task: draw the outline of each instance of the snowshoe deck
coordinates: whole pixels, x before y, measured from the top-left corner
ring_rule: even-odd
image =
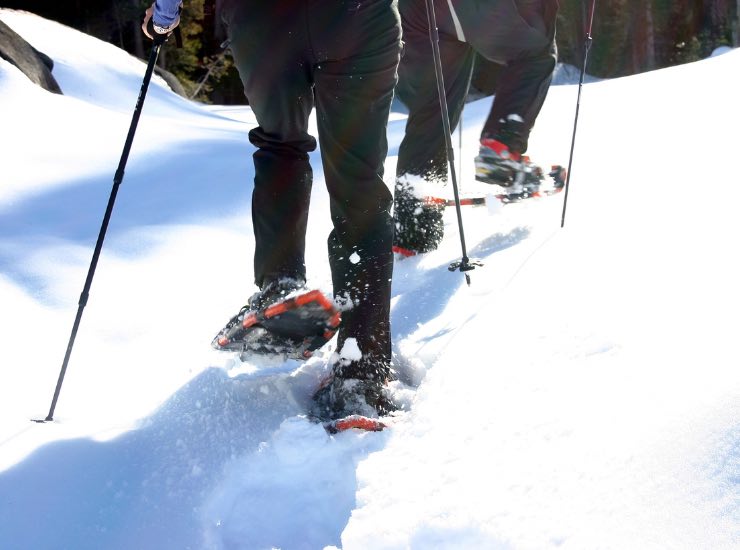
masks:
[[[426,205],[454,206],[458,203],[453,199],[447,199],[429,196],[424,198],[422,202]],[[486,201],[485,197],[465,197],[460,199],[459,204],[462,206],[466,206],[485,205]]]
[[[278,301],[261,311],[247,311],[242,318],[232,319],[213,340],[212,347],[217,350],[241,352],[242,357],[252,354],[263,355],[278,355],[301,360],[311,357],[314,351],[322,346],[333,337],[341,321],[340,314],[331,300],[318,290],[314,290]]]
[[[383,430],[389,426],[376,418],[372,418],[361,415],[352,415],[342,418],[322,423],[328,433],[334,434],[353,429],[372,432],[378,432]]]

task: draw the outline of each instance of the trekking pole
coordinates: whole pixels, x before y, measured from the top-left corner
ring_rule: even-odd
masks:
[[[43,420],[33,420],[40,423],[52,421],[54,412],[66,372],[74,343],[84,309],[88,300],[90,289],[115,201],[118,190],[123,179],[125,168],[143,106],[146,95],[159,52],[161,44],[155,44],[152,48],[143,81],[118,167],[114,176],[113,185],[92,258],[83,290],[79,299],[78,308],[52,401],[47,417]]]
[[[452,271],[458,270],[464,273],[467,284],[471,283],[470,277],[467,272],[472,270],[477,266],[483,266],[480,262],[475,261],[471,262],[467,255],[459,196],[455,167],[454,153],[452,144],[450,123],[441,63],[441,57],[439,49],[439,36],[436,24],[436,18],[433,4],[433,0],[426,0],[426,6],[428,18],[430,38],[432,45],[438,92],[441,109],[443,127],[449,167],[452,181],[462,252],[462,260],[451,264],[448,269]]]
[[[579,114],[581,93],[584,79],[588,56],[589,51],[592,44],[592,35],[591,37],[595,8],[595,0],[591,0],[590,13],[588,19],[588,26],[585,38],[584,47],[584,56],[580,74],[574,123],[569,160],[565,185],[563,207],[561,219],[561,228],[564,227],[565,218],[571,173],[571,168],[572,164],[578,118]]]
[[[464,103],[460,113],[460,117],[458,125],[458,167],[459,173],[461,176],[463,172],[462,157],[463,128],[464,107]],[[460,191],[462,191],[462,181],[460,187]]]

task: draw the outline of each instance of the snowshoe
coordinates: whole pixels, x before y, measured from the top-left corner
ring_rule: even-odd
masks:
[[[564,188],[567,171],[565,168],[559,165],[553,165],[548,175],[552,182],[551,187],[541,187],[541,183],[544,179],[543,173],[542,169],[530,163],[524,170],[518,174],[515,182],[502,193],[496,195],[496,198],[505,204],[518,202],[524,199],[541,197],[555,194],[560,192]]]
[[[321,347],[333,337],[341,321],[340,314],[331,300],[318,290],[312,290],[278,300],[262,309],[254,309],[249,305],[243,307],[238,314],[234,316],[212,341],[212,348],[223,351],[240,352],[242,360],[251,354],[264,355],[276,355],[288,358],[302,360],[309,358],[315,350]]]
[[[373,380],[350,378],[344,378],[333,375],[322,384],[314,395],[310,416],[314,421],[321,422],[329,433],[336,433],[350,429],[358,429],[366,431],[381,431],[389,425],[378,417],[385,417],[398,408],[388,397],[385,384]]]
[[[437,202],[424,200],[424,189],[442,187],[430,183],[421,176],[415,176],[405,175],[396,179],[396,185],[394,195],[394,225],[396,229],[393,244],[402,248],[419,252],[426,252],[435,250],[444,237],[444,225],[443,216],[445,204]]]
[[[454,199],[447,199],[435,197],[425,197],[423,200],[424,204],[432,204],[444,206],[454,206],[459,203]],[[477,206],[486,204],[485,197],[460,197],[459,202],[460,206]]]
[[[493,195],[497,200],[505,204],[517,202],[527,198],[548,196],[558,193],[564,189],[567,174],[567,170],[560,165],[553,165],[548,175],[551,182],[551,187],[541,187],[542,183],[545,179],[541,168],[531,163],[526,156],[525,161],[525,170],[516,175],[515,179],[506,181],[506,186],[501,182],[494,182],[486,180],[487,183],[493,183],[505,188],[506,192]],[[482,196],[462,197],[458,200],[429,196],[422,199],[425,205],[452,207],[457,205],[464,206],[483,206],[487,204],[487,197]],[[393,251],[405,257],[416,255],[419,252],[394,245]]]
[[[406,258],[414,256],[418,254],[418,252],[413,250],[402,247],[401,246],[393,245],[392,250],[394,254],[398,255],[399,258]]]
[[[481,140],[479,154],[475,159],[476,175],[476,180],[491,184],[507,187],[513,184],[515,180],[516,174],[522,170],[522,165],[525,164],[521,155],[510,150],[508,146],[502,142],[495,139],[486,138]]]

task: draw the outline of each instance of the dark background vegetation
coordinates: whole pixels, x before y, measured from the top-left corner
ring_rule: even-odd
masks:
[[[740,42],[740,0],[597,0],[592,36],[594,40],[589,55],[588,72],[597,77],[608,78],[628,75],[705,58],[718,46],[738,46]],[[160,65],[177,76],[189,97],[202,101],[222,104],[245,103],[239,79],[228,55],[221,48],[221,37],[217,36],[213,0],[185,0],[181,26],[184,42],[183,49],[176,49],[173,39],[166,43],[159,60]],[[0,0],[0,6],[26,10],[67,25],[116,45],[145,60],[150,46],[139,27],[144,11],[152,0]],[[557,41],[561,61],[581,67],[590,0],[560,0]],[[482,62],[478,71],[488,70]]]

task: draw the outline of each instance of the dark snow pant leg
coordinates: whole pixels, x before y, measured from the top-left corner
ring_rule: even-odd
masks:
[[[405,45],[399,71],[399,83],[397,90],[399,99],[410,109],[404,136],[399,148],[394,197],[395,245],[418,252],[434,251],[443,237],[443,207],[423,203],[423,195],[439,196],[448,179],[448,161],[432,47],[429,36],[425,9],[420,12],[418,3],[401,3]],[[446,97],[452,130],[458,124],[472,76],[474,53],[470,46],[446,34],[440,34],[439,46]],[[423,182],[421,187],[417,186],[420,178]]]
[[[404,28],[404,50],[399,69],[398,98],[410,109],[404,137],[400,145],[396,175],[411,174],[446,181],[448,168],[444,134],[433,53],[426,22],[422,28],[408,20],[409,14],[402,9]],[[439,45],[445,91],[452,130],[458,123],[471,80],[474,57],[474,53],[469,45],[441,33]]]
[[[554,0],[515,0],[508,14],[501,12],[502,19],[509,19],[511,23],[505,31],[497,29],[494,33],[486,32],[481,36],[473,36],[472,40],[481,54],[492,60],[505,60],[505,65],[500,72],[494,100],[491,110],[482,130],[481,138],[492,137],[505,142],[512,150],[522,153],[527,150],[528,138],[546,98],[557,59],[555,40],[555,20],[559,3]],[[514,38],[509,32],[517,32]]]
[[[252,215],[255,240],[254,268],[255,282],[260,287],[274,278],[287,277],[305,280],[305,238],[312,180],[312,174],[308,153],[316,149],[316,140],[308,134],[308,118],[313,107],[313,96],[310,69],[302,56],[304,21],[298,14],[282,17],[284,10],[298,8],[276,2],[251,2],[236,9],[228,29],[232,54],[244,86],[245,93],[260,125],[249,133],[249,140],[258,148],[254,155],[255,176],[252,200]],[[292,30],[294,40],[270,42],[269,51],[264,50],[268,43],[266,36],[274,26],[274,32],[286,33]]]
[[[491,137],[499,138],[513,150],[522,153],[526,152],[528,145],[528,138],[546,98],[548,92],[556,62],[556,55],[553,47],[553,51],[511,62],[501,71],[492,108],[482,130],[481,138]],[[522,122],[511,124],[509,120],[511,115],[518,115]]]
[[[387,123],[397,77],[397,68],[400,50],[400,26],[391,1],[371,3],[357,14],[358,18],[348,20],[337,49],[353,48],[351,56],[319,63],[315,72],[315,97],[323,166],[330,199],[330,209],[334,228],[329,237],[328,244],[335,296],[346,303],[338,338],[338,347],[341,351],[349,339],[355,339],[363,358],[341,371],[341,377],[386,378],[389,372],[391,353],[390,304],[393,263],[392,250],[392,197],[383,179],[384,163],[387,152]],[[325,46],[330,53],[335,50],[331,43]]]
[[[306,276],[305,259],[305,240],[312,182],[312,171],[306,154],[296,150],[277,150],[274,145],[265,140],[260,127],[250,132],[250,141],[259,148],[254,154],[255,175],[252,199],[252,216],[255,239],[254,270],[256,284],[261,287],[269,281],[286,277],[305,281]]]

